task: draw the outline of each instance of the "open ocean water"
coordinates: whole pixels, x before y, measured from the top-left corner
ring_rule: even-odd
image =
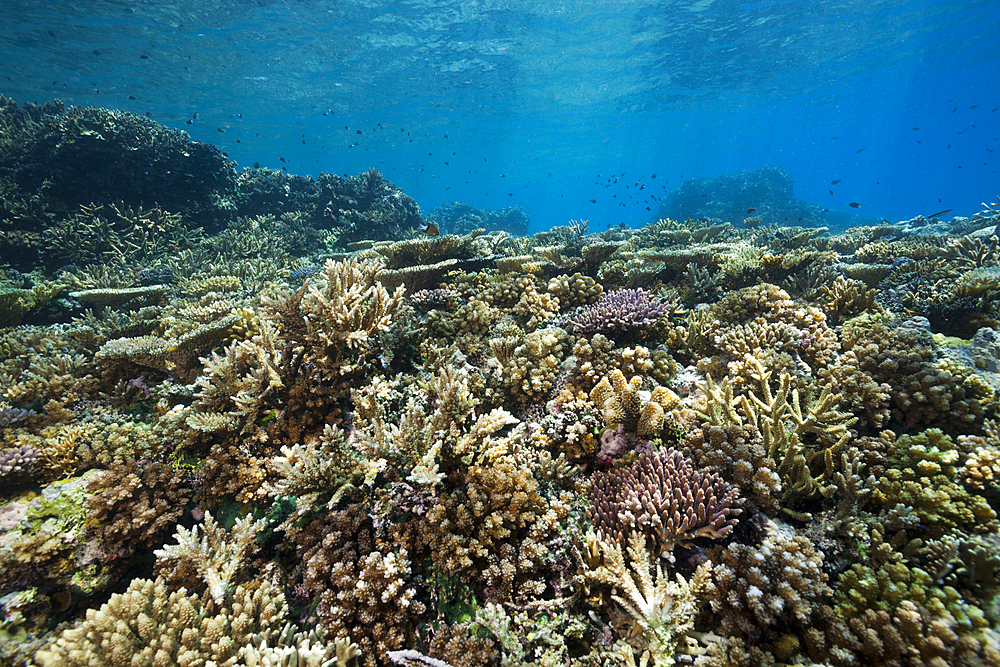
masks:
[[[60,99],[68,104],[102,106],[141,113],[218,146],[243,167],[255,163],[299,174],[358,173],[374,166],[427,209],[457,199],[485,209],[519,205],[531,216],[533,232],[574,219],[639,226],[655,218],[656,200],[686,180],[781,166],[793,178],[796,197],[847,215],[851,221],[906,219],[951,208],[955,215],[972,215],[997,187],[995,150],[1000,136],[1000,35],[1000,6],[989,0],[824,0],[816,2],[711,0],[524,2],[513,0],[378,2],[374,1],[212,2],[205,3],[5,0],[0,18],[2,93],[18,102]]]

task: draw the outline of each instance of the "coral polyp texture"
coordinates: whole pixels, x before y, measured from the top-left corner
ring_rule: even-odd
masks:
[[[579,220],[527,237],[527,215],[519,209],[481,210],[453,201],[424,220],[417,204],[374,169],[355,175],[305,177],[257,168],[238,171],[219,150],[125,112],[16,104],[0,98],[0,531],[0,665],[379,667],[392,664],[467,667],[749,666],[788,665],[919,667],[1000,665],[1000,283],[996,271],[1000,203],[950,223],[915,220],[827,233],[819,210],[791,199],[790,179],[778,169],[687,185],[665,201],[663,211],[733,218],[661,219],[639,230]],[[748,188],[770,195],[759,216],[743,217],[748,204],[726,195]],[[775,228],[780,214],[808,227]]]

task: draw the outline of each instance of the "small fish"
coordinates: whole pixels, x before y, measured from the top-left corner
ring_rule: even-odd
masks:
[[[286,163],[287,162],[285,158],[281,157],[279,157],[279,159],[282,163]]]
[[[439,235],[439,229],[437,223],[429,220],[426,224],[422,224],[418,225],[421,232],[433,237]]]
[[[919,131],[921,129],[918,127],[913,127],[912,129],[915,131]]]
[[[974,104],[969,107],[970,111],[972,109],[978,108],[977,107],[981,105],[977,104]]]
[[[934,218],[948,213],[952,211],[954,209],[946,209],[924,217],[930,218]]]
[[[836,179],[831,182],[831,185],[836,185],[840,183],[842,179]]]
[[[863,148],[857,150],[856,153],[860,153],[867,149],[865,148],[867,147],[863,147]]]
[[[595,204],[597,203],[597,200],[595,199],[589,199],[590,203]]]
[[[142,54],[144,55],[140,55],[140,59],[148,59],[148,55]]]
[[[747,214],[751,214],[755,212],[757,209],[753,207],[749,208],[746,211]]]
[[[851,202],[850,201],[849,206],[856,209],[860,207],[860,203],[856,202]]]
[[[828,191],[831,196],[835,194],[834,193],[832,189],[828,190]]]

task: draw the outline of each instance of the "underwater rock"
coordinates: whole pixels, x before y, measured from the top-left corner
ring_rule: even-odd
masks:
[[[652,220],[664,219],[683,220],[691,218],[716,218],[724,222],[738,223],[746,218],[750,209],[762,219],[756,224],[795,224],[803,226],[823,226],[826,222],[822,207],[808,204],[801,200],[793,199],[793,181],[786,171],[780,168],[767,168],[749,171],[738,176],[724,174],[713,179],[689,179],[662,201]]]

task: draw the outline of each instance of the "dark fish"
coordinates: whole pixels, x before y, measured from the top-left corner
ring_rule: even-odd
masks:
[[[831,196],[835,194],[834,193],[832,189],[828,190],[828,191]]]
[[[221,133],[224,133],[225,131],[224,129],[216,127],[217,131]]]
[[[840,183],[842,179],[836,179],[831,182],[831,185],[836,185]]]
[[[656,172],[655,174],[654,172],[651,176],[652,179],[655,179],[657,176]]]
[[[864,151],[866,148],[865,146],[864,148],[858,149],[856,152],[856,153],[860,153]]]
[[[193,124],[194,121],[190,119],[189,119],[185,121],[187,125],[188,124]]]
[[[756,208],[752,207],[750,208],[748,208],[746,212],[747,214],[751,214],[757,210]]]
[[[930,218],[934,218],[948,213],[952,211],[954,209],[946,209],[924,217]]]
[[[596,199],[592,199],[588,201],[593,204],[596,204]]]
[[[95,49],[91,52],[96,56],[100,56],[101,54],[101,52],[99,50]]]
[[[952,110],[952,113],[958,112],[956,111],[960,108],[958,107],[956,107]]]
[[[279,157],[279,159],[282,163],[286,163],[286,162],[285,158],[281,157]]]
[[[137,98],[133,95],[129,95],[128,98],[130,100],[136,100]]]
[[[918,131],[921,129],[918,127],[913,127],[912,129],[916,131]]]
[[[856,209],[860,207],[860,204],[856,202],[851,202],[850,201],[849,206]]]
[[[977,104],[974,104],[969,107],[970,111],[972,109],[978,108],[977,107],[981,105]]]
[[[140,55],[140,59],[148,59],[148,55],[142,54],[144,55]]]
[[[438,224],[432,221],[429,221],[425,224],[420,224],[419,227],[420,231],[421,231],[429,236],[437,236],[439,232]]]

